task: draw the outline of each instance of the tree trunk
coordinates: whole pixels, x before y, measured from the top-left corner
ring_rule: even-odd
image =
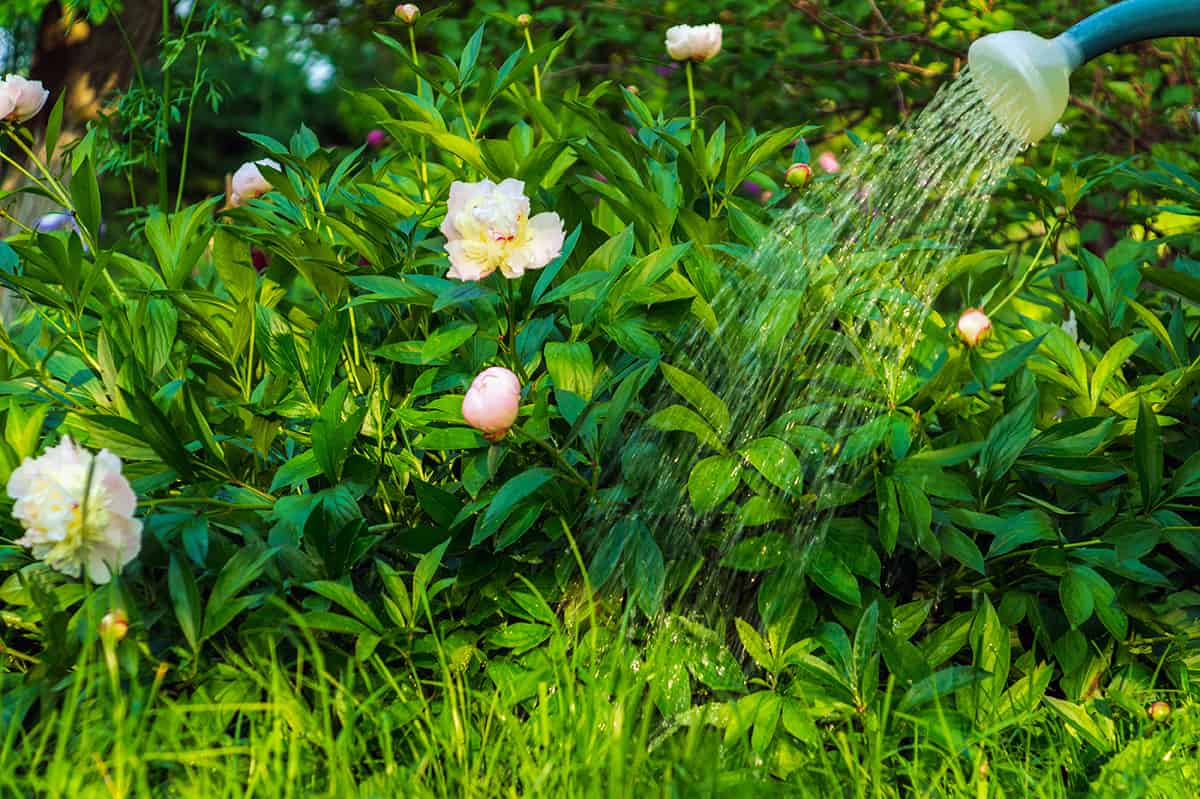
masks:
[[[163,29],[160,0],[125,0],[119,23],[112,16],[99,26],[65,15],[60,3],[50,3],[43,12],[32,62],[30,79],[41,80],[55,100],[60,92],[66,92],[63,126],[64,133],[82,133],[87,122],[96,118],[109,96],[127,85],[135,72],[135,57],[140,64],[156,43]],[[45,114],[38,116],[39,124],[45,126]]]

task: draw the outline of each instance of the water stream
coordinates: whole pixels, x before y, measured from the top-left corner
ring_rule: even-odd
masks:
[[[729,420],[716,447],[675,428],[685,399],[665,384],[652,409],[651,425],[627,445],[621,468],[633,500],[601,521],[601,527],[634,518],[646,524],[671,560],[699,552],[718,558],[747,536],[784,535],[795,575],[829,526],[835,495],[865,493],[855,460],[879,440],[892,405],[906,400],[914,382],[908,359],[921,338],[934,299],[952,276],[956,260],[984,220],[990,192],[1025,146],[996,123],[966,72],[939,92],[930,105],[883,140],[852,154],[837,177],[814,184],[775,225],[749,261],[730,268],[712,305],[719,323],[714,331],[697,324],[664,359],[700,378],[729,408]],[[714,577],[722,571],[709,568],[697,573],[699,591],[716,599],[739,587]],[[726,502],[707,512],[695,512],[689,502],[689,476],[693,491],[718,495],[736,483]]]

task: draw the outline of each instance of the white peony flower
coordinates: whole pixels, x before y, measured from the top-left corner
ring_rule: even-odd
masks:
[[[562,220],[557,213],[549,212],[530,217],[530,201],[524,194],[524,182],[507,178],[498,185],[488,180],[475,183],[454,182],[451,186],[446,216],[440,230],[446,237],[445,248],[452,264],[447,276],[466,281],[482,280],[498,268],[507,279],[519,278],[525,271],[542,269],[561,252],[565,238]]]
[[[713,23],[700,26],[680,25],[669,28],[666,34],[666,48],[670,57],[677,61],[707,61],[714,57],[722,50],[722,28],[720,24]]]
[[[261,196],[271,191],[273,187],[262,174],[258,167],[260,165],[268,166],[276,170],[280,170],[280,165],[272,159],[262,159],[256,162],[248,162],[242,165],[234,174],[232,178],[232,193],[229,199],[231,205],[237,207],[247,201]]]
[[[960,338],[970,349],[978,346],[992,331],[991,321],[981,308],[968,308],[961,316],[956,327]]]
[[[25,122],[37,114],[44,106],[50,94],[44,89],[41,81],[31,81],[21,76],[9,74],[0,84],[0,120],[9,120],[17,122]]]
[[[83,569],[92,583],[103,584],[139,553],[142,522],[133,518],[137,499],[128,481],[121,475],[121,461],[106,449],[94,456],[65,436],[60,443],[35,459],[26,458],[12,474],[7,485],[8,494],[15,500],[13,515],[24,527],[26,534],[15,542],[32,550],[34,556],[56,570],[77,578]]]

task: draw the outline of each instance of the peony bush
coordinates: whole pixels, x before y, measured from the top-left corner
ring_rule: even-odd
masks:
[[[409,83],[357,93],[371,133],[359,149],[329,148],[305,127],[285,141],[249,132],[227,193],[184,206],[142,208],[126,237],[105,232],[121,203],[103,189],[104,140],[88,135],[63,153],[50,133],[22,191],[50,197],[64,209],[0,243],[0,282],[20,301],[0,340],[1,476],[13,501],[0,546],[0,621],[38,672],[3,674],[4,687],[44,685],[46,709],[85,654],[100,645],[110,677],[233,702],[261,700],[254,678],[224,668],[232,653],[271,651],[290,659],[311,639],[335,669],[371,665],[419,686],[450,673],[512,708],[533,708],[555,671],[562,627],[611,628],[660,657],[642,705],[668,736],[690,725],[720,729],[726,745],[785,780],[822,728],[878,731],[894,744],[929,733],[964,751],[969,724],[1014,730],[1038,711],[1071,721],[1098,750],[1137,728],[1146,694],[1195,691],[1195,526],[1200,485],[1194,406],[1200,195],[1180,167],[1086,159],[1044,175],[1024,163],[997,193],[1006,217],[958,261],[920,336],[896,363],[854,340],[831,370],[838,400],[875,408],[869,424],[837,433],[806,425],[805,408],[775,407],[734,415],[759,399],[747,385],[718,396],[693,348],[731,320],[717,350],[726,359],[801,331],[813,308],[837,302],[842,322],[818,335],[838,337],[914,298],[897,283],[873,306],[838,299],[838,268],[824,263],[793,296],[764,298],[755,253],[765,242],[804,247],[781,217],[818,219],[834,174],[854,169],[853,147],[810,160],[811,124],[760,132],[721,108],[700,106],[694,84],[724,81],[721,25],[669,28],[660,59],[686,62],[690,107],[657,107],[630,89],[551,76],[566,37],[538,43],[532,18],[475,30],[461,54],[419,50],[415,31],[436,17],[406,3],[376,37],[410,73]],[[4,133],[21,151],[45,90],[10,76],[0,87]],[[1087,201],[1124,213],[1126,237],[1099,253],[1083,216]],[[829,462],[854,466],[825,496],[804,489]],[[799,553],[789,534],[820,515],[830,532]],[[695,537],[652,528],[636,511],[653,503]],[[798,381],[808,373],[783,351],[772,379]],[[690,464],[683,484],[670,484],[664,457]],[[1150,234],[1165,213],[1184,218],[1167,238]],[[480,60],[484,42],[512,53],[497,65]],[[704,601],[706,580],[726,586],[720,603]],[[30,701],[13,714],[31,725],[42,711]]]

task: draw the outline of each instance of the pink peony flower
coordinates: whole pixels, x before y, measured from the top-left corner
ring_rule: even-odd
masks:
[[[831,151],[825,151],[818,158],[818,163],[824,171],[832,174],[840,171],[840,164],[836,156]]]
[[[520,278],[525,271],[542,269],[561,252],[565,237],[562,220],[557,213],[547,212],[529,218],[530,204],[524,193],[524,182],[507,178],[498,185],[487,179],[476,183],[454,182],[451,186],[446,216],[440,230],[446,237],[445,247],[451,263],[448,276],[459,280],[474,281],[483,279],[497,269],[508,279]]]
[[[18,122],[25,122],[37,114],[44,106],[49,96],[49,92],[43,88],[41,81],[30,81],[23,77],[9,74],[0,84],[0,121],[7,120]]]
[[[503,438],[518,417],[521,391],[521,384],[514,372],[502,367],[490,367],[476,376],[463,399],[462,412],[467,423],[482,432],[487,440],[495,442]]]
[[[280,170],[280,165],[272,159],[262,159],[256,162],[248,162],[242,165],[234,174],[232,178],[232,193],[230,199],[230,205],[237,207],[248,201],[259,197],[271,191],[273,187],[262,174],[258,167],[260,165],[268,166],[276,170]]]
[[[142,522],[133,518],[137,499],[128,481],[121,473],[121,461],[105,449],[95,456],[65,436],[60,443],[35,459],[26,458],[10,477],[6,491],[14,500],[13,515],[24,527],[26,534],[15,542],[27,548],[52,568],[75,578],[84,570],[91,582],[104,584],[139,553]]]
[[[420,14],[420,8],[412,3],[399,5],[395,9],[395,15],[408,25],[413,25]]]
[[[812,168],[806,163],[793,163],[787,170],[785,174],[785,181],[788,186],[792,188],[802,188],[807,185],[811,178],[812,174]]]

